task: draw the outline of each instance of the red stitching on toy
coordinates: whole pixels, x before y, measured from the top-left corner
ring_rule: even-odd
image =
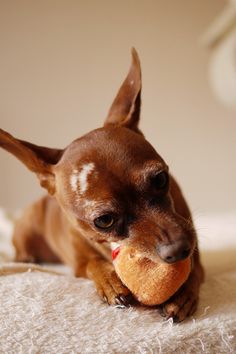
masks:
[[[113,250],[112,251],[112,259],[114,262],[115,259],[118,255],[120,251],[120,246],[118,247]]]

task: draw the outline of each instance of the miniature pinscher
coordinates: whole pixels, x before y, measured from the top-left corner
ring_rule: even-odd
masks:
[[[94,281],[98,293],[104,301],[111,305],[118,304],[126,305],[132,302],[132,296],[117,276],[112,263],[111,242],[125,243],[130,238],[142,252],[151,259],[171,263],[191,257],[192,261],[192,269],[189,277],[180,290],[158,309],[166,318],[172,317],[175,321],[181,321],[193,314],[197,307],[200,285],[203,280],[204,273],[200,262],[196,235],[189,208],[176,181],[171,175],[165,162],[146,139],[138,127],[140,117],[141,95],[141,71],[139,58],[136,51],[132,48],[132,62],[129,72],[111,106],[103,127],[92,131],[74,141],[64,149],[55,149],[38,146],[16,138],[0,129],[0,146],[14,155],[36,174],[42,187],[49,191],[47,195],[25,210],[22,216],[16,223],[13,237],[13,241],[16,251],[16,261],[27,262],[62,262],[72,267],[76,277],[88,277]]]

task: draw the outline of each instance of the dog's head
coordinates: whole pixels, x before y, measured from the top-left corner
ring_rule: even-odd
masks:
[[[41,184],[50,194],[54,196],[72,224],[85,236],[96,242],[130,242],[152,259],[160,257],[167,262],[173,262],[185,258],[194,251],[195,243],[195,234],[191,221],[183,217],[185,213],[177,213],[181,207],[175,205],[176,198],[180,198],[179,204],[183,203],[180,192],[173,178],[169,175],[168,166],[155,150],[145,139],[138,127],[140,115],[141,75],[139,57],[133,48],[132,53],[132,62],[129,72],[118,93],[110,109],[103,128],[97,129],[74,141],[64,150],[41,147],[17,139],[0,129],[0,146],[12,153],[19,159],[32,171],[37,174]]]

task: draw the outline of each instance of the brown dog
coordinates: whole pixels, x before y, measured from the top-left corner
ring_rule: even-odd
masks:
[[[141,99],[141,73],[138,55],[133,48],[131,68],[111,107],[103,128],[97,129],[74,141],[64,150],[41,147],[15,138],[0,129],[0,146],[16,156],[20,160],[38,177],[42,187],[46,188],[49,194],[28,208],[16,224],[13,240],[16,251],[16,261],[50,262],[59,260],[71,266],[77,277],[88,277],[94,281],[100,296],[110,304],[127,303],[130,295],[116,275],[111,260],[110,242],[125,242],[131,238],[139,249],[149,257],[171,263],[192,256],[193,268],[187,281],[174,296],[161,307],[163,315],[180,321],[193,313],[197,305],[200,285],[203,280],[203,270],[200,263],[195,232],[189,209],[176,182],[168,172],[167,165],[145,138],[138,128]]]

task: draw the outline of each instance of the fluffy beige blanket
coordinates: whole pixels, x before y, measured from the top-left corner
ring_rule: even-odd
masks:
[[[172,320],[164,321],[154,309],[109,307],[101,302],[96,293],[93,285],[89,280],[73,278],[65,267],[50,268],[31,265],[21,264],[9,263],[13,255],[10,239],[12,224],[0,211],[0,324],[0,353],[14,354],[23,353],[40,354],[99,353],[128,353],[132,354],[137,353],[143,354],[154,353],[209,353],[215,354],[236,352],[236,222],[235,215],[202,218],[198,220],[197,227],[200,231],[200,244],[203,251],[203,259],[207,272],[206,282],[202,287],[200,305],[196,315],[181,324],[173,325]]]

